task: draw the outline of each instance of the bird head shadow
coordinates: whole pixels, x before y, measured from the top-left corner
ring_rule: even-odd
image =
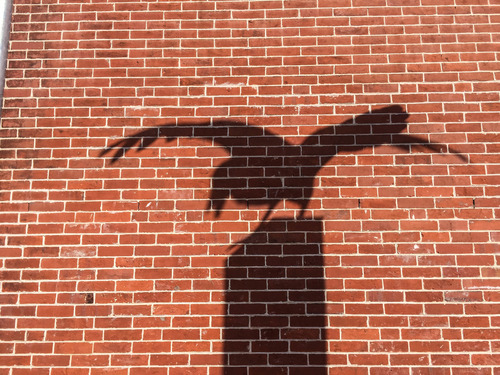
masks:
[[[389,145],[410,153],[412,146],[417,145],[434,153],[446,153],[454,154],[462,161],[468,161],[463,155],[445,145],[431,142],[406,133],[409,114],[400,106],[392,105],[356,116],[340,124],[322,127],[311,134],[300,144],[294,144],[262,127],[256,126],[242,122],[228,120],[199,123],[167,124],[147,129],[115,142],[100,153],[101,157],[111,153],[112,163],[125,156],[128,150],[135,148],[139,151],[144,150],[160,139],[170,142],[179,138],[191,138],[204,139],[226,150],[229,158],[216,168],[212,176],[212,186],[207,207],[214,209],[216,217],[220,215],[225,202],[230,198],[247,206],[265,206],[267,210],[262,220],[265,221],[279,202],[286,200],[296,202],[300,207],[301,218],[313,194],[315,177],[324,166],[339,153],[354,153],[358,151],[383,145]]]

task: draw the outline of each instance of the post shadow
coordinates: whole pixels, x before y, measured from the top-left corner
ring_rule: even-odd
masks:
[[[226,375],[261,375],[302,374],[327,375],[327,344],[325,340],[325,293],[324,266],[322,251],[323,233],[322,220],[274,218],[264,222],[250,235],[239,244],[236,250],[227,258],[225,273],[225,295],[226,313],[223,333]]]

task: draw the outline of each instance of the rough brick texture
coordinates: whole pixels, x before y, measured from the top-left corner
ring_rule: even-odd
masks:
[[[357,375],[500,375],[500,274],[498,269],[500,233],[500,3],[496,0],[80,0],[15,0],[0,138],[0,245],[0,375],[272,374]]]

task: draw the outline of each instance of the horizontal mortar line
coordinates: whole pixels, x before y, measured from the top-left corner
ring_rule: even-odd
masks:
[[[63,19],[58,22],[69,25],[79,25],[78,29],[36,30],[15,30],[15,34],[64,33],[73,33],[85,31],[90,32],[109,32],[110,30],[86,26],[111,24],[114,28],[110,31],[125,32],[134,32],[146,30],[178,31],[191,30],[201,31],[208,30],[243,30],[247,31],[256,30],[299,29],[330,28],[372,28],[381,27],[385,28],[398,27],[431,27],[437,24],[418,21],[414,23],[384,23],[376,24],[365,22],[354,25],[350,24],[317,25],[312,26],[299,24],[304,20],[313,21],[335,19],[339,22],[354,19],[362,21],[367,21],[374,18],[384,22],[398,20],[411,19],[415,17],[434,18],[453,18],[454,22],[459,18],[475,18],[477,22],[463,20],[463,22],[455,23],[445,22],[436,25],[442,26],[471,25],[475,26],[494,25],[495,22],[478,20],[479,16],[493,16],[494,14],[488,12],[444,14],[422,14],[418,15],[401,13],[392,15],[355,15],[345,16],[333,14],[312,17],[296,15],[292,16],[274,17],[263,16],[253,18],[236,16],[216,18],[166,18],[148,19],[100,20],[67,20],[64,12],[49,13],[53,15],[62,15]],[[214,25],[217,21],[240,23],[247,22],[247,27],[218,27]],[[16,25],[55,25],[57,21],[44,21],[16,22]],[[148,27],[148,25],[156,23],[164,23],[168,24],[181,23],[170,28]],[[212,23],[211,27],[182,27],[183,23],[188,25],[194,23]],[[126,25],[131,23],[145,24],[145,28],[119,28],[119,26]],[[284,21],[290,25],[266,26],[265,22]],[[99,12],[93,13],[81,11],[81,15],[99,14]],[[145,14],[151,11],[134,11],[134,13]],[[259,27],[253,26],[253,22],[264,23]],[[280,8],[269,8],[265,10],[283,10]],[[286,10],[299,10],[302,8],[286,8]],[[293,25],[293,21],[297,21],[298,25]],[[449,9],[449,6],[443,6],[444,9]],[[208,12],[219,12],[215,9]],[[319,9],[314,7],[306,9]],[[491,10],[495,10],[492,5]],[[254,13],[259,13],[256,9]],[[170,11],[166,11],[167,16]]]
[[[436,293],[457,292],[465,292],[469,290],[477,290],[467,287],[460,289],[407,289],[403,290],[399,289],[311,289],[265,289],[251,290],[233,289],[229,291],[252,292],[258,293],[265,292],[286,292],[313,291],[336,292],[377,292],[381,291],[397,293],[401,291],[407,293],[421,292],[426,293],[432,292]],[[103,294],[114,294],[119,293],[142,294],[155,293],[162,292],[176,294],[204,292],[218,293],[227,289],[179,290],[169,289],[165,290],[161,289],[156,289],[153,291],[145,291],[141,290],[135,291],[120,290],[112,291],[102,291],[93,289],[91,290],[77,290],[69,292],[54,292],[50,291],[44,292],[3,292],[6,293],[20,295],[52,294],[56,295],[94,293]],[[187,278],[177,279],[173,278],[157,279],[94,279],[90,280],[60,279],[45,280],[40,283],[55,281],[85,283],[91,283],[107,281],[173,281],[171,280],[184,281],[188,280],[196,281],[200,280],[221,281],[228,280],[224,278],[218,279],[206,277],[197,279],[193,278]],[[370,301],[368,300],[347,302],[345,301],[327,300],[323,302],[335,303],[340,302],[344,304],[356,304],[361,301],[366,305],[406,305],[410,304],[415,305],[421,305],[421,301],[412,302],[404,301]],[[89,305],[84,303],[79,304],[75,303],[21,304],[4,304],[10,306],[64,306]],[[431,301],[425,302],[425,305],[440,305],[451,302],[474,305],[481,301],[463,301],[459,300],[449,301],[443,300],[441,301]],[[180,304],[189,302],[191,304],[203,304],[207,301],[196,302],[182,301],[172,301],[163,303],[157,302],[136,302],[141,304],[150,305]],[[380,280],[375,278],[341,278],[328,280],[344,280],[348,281],[357,280]],[[129,302],[121,304],[119,303],[94,303],[94,305],[105,306],[112,306],[117,305],[130,306]],[[251,278],[253,279],[243,278],[245,279],[231,279],[240,281],[247,280],[264,280],[273,281],[282,279]],[[407,281],[410,280],[416,281],[421,279],[400,278],[384,279],[388,281],[401,280]],[[443,280],[443,278],[436,277],[422,280],[420,281],[430,281]],[[316,301],[287,301],[299,304],[312,302]],[[304,280],[300,278],[283,278],[286,280]],[[486,291],[492,289],[483,286],[481,290]],[[31,282],[35,283],[37,280],[29,280],[20,282]],[[426,314],[426,316],[436,315],[437,316],[443,316],[438,314]],[[455,314],[452,315],[460,315],[469,316],[472,314]],[[314,280],[323,280],[323,278],[310,278]],[[491,302],[490,305],[500,305],[495,302]],[[247,304],[248,302],[235,303],[234,304]],[[476,316],[487,315],[485,314],[473,314]],[[487,279],[483,280],[488,280],[495,281],[495,278]],[[387,314],[382,313],[376,315],[384,316]],[[471,278],[463,280],[478,280]],[[346,314],[355,316],[360,314]],[[458,277],[451,280],[460,280]],[[7,280],[3,282],[15,282]],[[210,301],[214,304],[218,301]],[[307,267],[310,268],[321,268],[319,267]],[[225,269],[225,267],[220,267],[219,269]],[[417,316],[420,314],[413,314]]]
[[[33,328],[29,327],[23,328],[15,328],[16,330],[31,331],[35,332],[48,330],[64,332],[65,331],[80,331],[98,329],[105,331],[122,330],[132,330],[141,331],[152,327],[167,330],[173,329],[178,330],[202,330],[207,328],[205,326],[201,327],[163,326],[159,326],[112,328],[114,327],[90,328]],[[410,329],[415,330],[427,330],[431,329],[442,330],[447,330],[451,328],[460,329],[494,328],[489,326],[480,327],[474,326],[465,327],[437,326],[426,327],[410,326],[397,326],[391,325],[389,326],[353,326],[313,327],[313,329],[332,328],[337,328],[346,330],[359,329],[359,330],[368,328],[375,329],[379,329],[394,328],[402,330]],[[488,342],[494,339],[475,339],[435,339],[431,341],[454,342],[460,342],[464,340],[479,341]],[[407,342],[418,341],[422,341],[425,339],[391,339],[381,341]],[[95,319],[113,319],[128,318],[122,316],[104,317],[106,316],[94,316]],[[105,342],[129,342],[132,340],[105,340]],[[50,342],[76,342],[72,340],[55,340]],[[220,315],[208,315],[202,317],[216,317],[227,316],[222,314]],[[341,342],[345,340],[328,339],[325,341]],[[379,340],[373,339],[368,341],[376,344]],[[24,338],[20,340],[12,340],[11,342],[17,341],[25,343]],[[10,329],[0,330],[0,332],[5,331],[13,331],[14,328]],[[311,328],[309,325],[302,327],[296,327],[306,329]],[[60,319],[67,319],[70,317],[64,317],[60,318],[56,318],[56,322]],[[162,317],[158,316],[148,316],[152,319]],[[218,328],[223,329],[223,327],[218,326],[210,328]],[[357,339],[350,339],[347,341],[356,341]],[[260,315],[257,317],[263,317],[268,315]],[[164,341],[162,340],[149,340],[152,341]],[[264,329],[267,327],[262,327],[257,329]],[[220,341],[218,340],[208,340],[211,341]],[[181,316],[185,318],[190,316]],[[95,341],[99,343],[104,341]],[[365,341],[367,339],[359,339]],[[245,316],[250,318],[250,315]],[[3,339],[3,342],[8,341]],[[289,327],[282,327],[285,329]],[[81,318],[85,318],[83,315]],[[172,317],[176,318],[177,316]],[[46,318],[50,319],[51,317]]]
[[[387,351],[367,351],[335,351],[335,354],[358,355],[356,354],[373,355],[399,355],[403,354],[418,355],[428,355],[437,354],[441,355],[452,354],[460,355],[475,354],[483,354],[497,353],[490,350],[480,351],[464,351],[414,352],[409,350],[405,351],[385,352]],[[83,343],[81,342],[96,343],[147,343],[164,342],[175,343],[185,341],[191,343],[216,343],[226,341],[223,339],[200,339],[196,340],[176,339],[150,340],[138,340],[134,341],[126,340],[80,341],[43,341],[39,342],[50,344]],[[70,355],[93,354],[118,356],[130,354],[157,355],[166,355],[176,353],[188,353],[193,355],[202,354],[219,354],[224,352],[202,351],[194,351],[142,352],[129,351],[131,352],[103,352],[81,353],[48,353],[46,354],[65,355]],[[258,342],[274,342],[278,341],[283,342],[294,342],[303,341],[307,342],[308,339],[299,339],[300,338],[288,339],[279,338],[273,339],[249,339],[244,338],[240,339],[227,340],[228,342],[235,341]],[[379,340],[382,341],[388,341],[396,343],[407,343],[428,341],[433,342],[452,343],[461,342],[458,340],[451,340],[435,339],[431,340],[423,339],[395,340]],[[334,343],[346,341],[362,341],[359,339],[345,339],[341,340],[323,339],[322,342]],[[29,354],[34,355],[46,353],[6,353],[1,355],[25,355]],[[237,327],[243,329],[248,328],[252,328],[256,330],[266,329],[266,327],[259,328],[249,327]],[[380,341],[374,340],[370,340],[366,342],[375,344]],[[291,352],[283,352],[271,352],[277,354],[285,354]],[[251,354],[267,354],[264,352],[252,352]],[[309,340],[314,341],[319,341],[319,338],[314,338]],[[492,340],[480,341],[483,342],[495,342]],[[399,328],[397,327],[387,326],[386,328]],[[308,327],[296,327],[301,329]],[[248,352],[240,352],[242,353],[249,354]],[[213,329],[219,327],[209,327]],[[320,329],[316,327],[311,329]],[[8,341],[14,343],[16,341]],[[238,355],[238,352],[233,353]]]
[[[113,56],[109,56],[74,58],[54,58],[50,57],[42,59],[17,58],[9,59],[9,61],[68,61],[113,60],[135,59],[147,61],[163,60],[168,59],[172,60],[213,59],[222,60],[232,57],[254,59],[262,59],[281,58],[285,59],[302,55],[250,55],[227,56],[223,55],[203,56],[194,55],[190,56],[173,56],[151,57],[141,57],[133,58],[125,56],[117,57]],[[126,51],[130,52],[148,50],[162,50],[163,52],[187,50],[194,52],[216,49],[221,49],[234,52],[245,51],[253,48],[267,50],[282,50],[293,48],[333,48],[337,49],[347,48],[351,46],[350,44],[316,44],[298,45],[291,44],[289,45],[275,46],[271,45],[258,46],[232,47],[217,46],[207,47],[154,47],[150,46],[119,49],[112,50],[122,52]],[[434,43],[413,42],[411,43],[387,43],[384,45],[405,46],[421,45],[424,46],[436,46],[463,45],[464,43],[458,42]],[[371,53],[345,54],[336,52],[333,57],[359,57],[368,56],[373,57],[378,56],[383,57],[392,56],[396,57],[396,54]],[[495,54],[495,49],[481,51],[471,52],[465,50],[461,51],[451,51],[446,53],[458,56],[465,55],[473,55],[478,56]],[[493,62],[490,60],[475,60],[455,61],[442,61],[422,62],[428,64],[454,64],[466,62],[473,62],[477,63],[486,62]],[[406,55],[424,57],[437,55],[437,52],[412,52],[406,53]],[[107,50],[95,48],[81,48],[85,51],[102,52]],[[311,57],[320,58],[324,56],[332,56],[331,54],[321,55],[312,54]],[[63,54],[67,52],[75,52],[69,48],[60,50]],[[95,39],[79,40],[79,42],[95,42]],[[361,46],[372,48],[374,44],[362,44]],[[191,40],[214,40],[213,38],[207,39],[194,38]],[[407,61],[400,64],[415,64],[416,62]],[[19,49],[13,48],[12,51],[28,51],[25,49]],[[85,69],[104,69],[101,67],[89,67]],[[57,42],[68,42],[73,40],[69,39],[67,40],[57,40]],[[467,43],[469,44],[480,45],[486,42]],[[347,65],[347,63],[338,63],[338,65]],[[121,39],[111,40],[121,42]],[[67,69],[64,66],[57,69]],[[157,41],[164,41],[163,37]],[[147,41],[156,39],[144,39]],[[488,42],[488,44],[494,44],[494,42]],[[105,39],[96,41],[107,41]],[[141,39],[131,39],[136,41]],[[39,51],[44,51],[44,49],[39,49]],[[138,69],[141,67],[134,67]]]
[[[291,40],[298,40],[312,38],[326,38],[337,37],[354,38],[359,39],[363,38],[392,37],[401,37],[401,34],[397,33],[367,34],[321,34],[298,36],[290,36],[284,37],[278,36],[258,37],[250,37],[246,38],[242,37],[203,37],[151,38],[147,39],[141,38],[113,39],[106,38],[82,39],[52,39],[34,40],[14,41],[17,42],[41,42],[45,43],[60,42],[72,42],[77,43],[114,41],[119,42],[124,40],[131,41],[143,41],[147,42],[158,41],[181,41],[185,40],[200,41],[225,41],[229,40],[242,41],[259,41],[267,38],[271,38]],[[333,47],[337,48],[342,47],[348,47],[349,44],[319,44],[301,44],[279,45],[267,44],[254,46],[248,45],[247,47],[239,46],[219,46],[225,50],[239,50],[251,48],[266,49],[278,49],[312,47]],[[464,43],[457,40],[446,42],[422,42],[406,41],[402,42],[384,43],[384,45],[398,45],[402,46],[413,45],[431,46],[440,45],[444,46],[455,45],[463,45]],[[112,49],[115,51],[140,51],[146,49],[161,49],[167,51],[174,49],[184,49],[180,46],[171,47],[155,46],[144,47],[140,46]],[[415,36],[438,36],[443,35],[470,36],[471,32],[465,33],[445,33],[438,32],[429,34],[413,33],[406,33],[403,35],[408,37]],[[454,54],[471,53],[479,54],[486,53],[494,53],[494,49],[470,52],[465,50],[448,52]],[[477,45],[495,44],[494,40],[486,42],[479,40],[465,43]],[[91,48],[81,48],[86,51],[104,51],[103,47],[93,47]],[[482,36],[491,36],[492,32],[474,32],[475,35]],[[204,50],[208,47],[195,47],[184,47],[193,50]],[[360,45],[372,48],[376,47],[375,41],[371,44],[368,43]],[[431,52],[425,52],[419,53],[409,53],[419,55],[436,54]],[[140,57],[140,59],[162,59],[159,57]],[[60,49],[61,53],[72,51],[69,49]],[[27,49],[21,48],[13,49],[17,51],[27,51]],[[223,56],[216,55],[208,58],[223,58]],[[108,59],[119,59],[121,58],[112,56]],[[174,57],[181,59],[186,59],[190,57]],[[42,49],[33,49],[29,51],[44,50]],[[142,31],[154,31],[149,29],[141,30]],[[82,59],[92,59],[89,56]],[[216,31],[220,29],[207,29]],[[182,29],[182,31],[188,31],[188,29]],[[248,55],[252,57],[258,57],[253,55]],[[49,57],[47,60],[55,59]],[[213,45],[209,49],[217,46]],[[248,31],[246,28],[241,30]],[[313,31],[318,28],[312,28]],[[380,53],[375,55],[384,55]],[[345,56],[354,56],[345,54]],[[16,60],[22,60],[17,57]]]
[[[154,365],[150,364],[136,365],[132,367],[140,369],[165,369],[165,367],[173,369],[204,369],[208,368],[223,369],[227,368],[226,365],[220,364],[172,364]],[[362,364],[355,365],[367,369],[387,369],[388,366],[395,369],[401,369],[408,370],[413,368],[434,367],[439,365],[427,364],[418,364],[396,365],[387,363],[382,365]],[[252,366],[252,368],[265,369],[269,371],[282,368],[293,369],[299,367],[303,368],[313,366],[309,364],[295,365],[271,365],[265,364],[263,365]],[[50,368],[59,369],[64,367],[68,369],[68,365],[41,365],[37,366],[15,364],[16,368],[24,369],[27,368],[36,370],[40,368],[45,369]],[[453,365],[452,369],[458,368],[470,371],[471,367],[479,369],[490,369],[494,370],[498,368],[491,365],[472,364],[462,365]],[[321,371],[326,368],[347,369],[353,368],[355,366],[349,363],[343,363],[345,364],[321,365]],[[166,356],[172,353],[190,355],[196,355],[192,352],[166,352],[148,353],[133,353],[137,356],[142,354],[147,355],[153,355]],[[231,355],[267,355],[268,353],[264,352],[231,352]],[[212,351],[208,352],[194,352],[203,355],[209,355],[213,356],[217,354],[222,355],[228,354],[223,351],[217,352]],[[71,365],[71,368],[89,370],[89,365],[85,366],[81,365]],[[92,368],[103,369],[111,366],[108,364],[103,365],[91,365]],[[268,355],[277,354],[292,354],[297,355],[296,351],[294,352],[282,352],[270,353]],[[308,354],[320,356],[325,355],[324,351],[320,352],[308,352]],[[130,367],[121,364],[117,364],[111,367],[125,368]],[[80,354],[57,354],[60,356],[77,356]],[[454,352],[436,352],[436,354],[449,354],[453,355]],[[35,354],[35,358],[42,356],[46,356],[49,354]],[[244,364],[242,365],[230,365],[233,367],[248,367]],[[422,352],[421,356],[429,356],[428,352]],[[32,356],[32,354],[24,354],[24,356]],[[89,354],[97,355],[100,353],[90,353]],[[410,351],[408,354],[417,354]],[[113,359],[113,355],[109,358]],[[444,367],[445,365],[439,366]]]
[[[213,24],[219,21],[241,23],[246,21],[250,27],[238,27],[239,30],[270,30],[284,28],[345,27],[353,28],[366,27],[395,27],[422,26],[433,27],[436,23],[423,22],[420,20],[410,24],[406,23],[376,24],[365,22],[354,25],[350,24],[318,25],[313,26],[300,24],[302,20],[313,21],[335,19],[339,22],[354,19],[361,21],[376,19],[380,21],[410,19],[417,17],[428,20],[439,18],[446,22],[437,25],[491,25],[492,21],[482,21],[479,16],[494,16],[489,12],[442,14],[437,13],[429,14],[418,14],[406,13],[375,15],[371,14],[343,15],[334,14],[336,9],[349,9],[351,8],[321,7],[309,7],[307,8],[276,8],[237,10],[205,10],[201,9],[197,10],[206,13],[232,13],[230,17],[193,18],[195,17],[171,18],[135,19],[131,18],[120,20],[104,19],[84,20],[69,20],[64,16],[69,13],[59,12],[50,13],[50,15],[61,15],[64,19],[56,21],[49,20],[41,21],[20,21],[15,23],[22,25],[53,25],[60,23],[74,26],[78,25],[79,29],[35,30],[31,29],[15,31],[20,34],[30,33],[91,31],[98,32],[109,31],[101,28],[86,28],[85,26],[94,26],[110,24],[114,26],[123,26],[131,23],[146,25],[146,30],[166,30],[162,28],[147,28],[148,24],[164,23],[168,25],[178,23],[182,24],[167,30],[208,30],[216,27],[183,28],[182,23],[187,24],[197,23],[204,24]],[[332,13],[318,16],[303,16],[301,10],[332,9]],[[293,11],[298,10],[300,14],[276,16],[269,15],[266,11]],[[283,26],[264,25],[271,21],[285,21],[291,25]],[[81,16],[100,15],[101,11],[92,12],[80,11]],[[114,30],[125,32],[132,32],[143,29],[133,28],[127,29],[118,28]],[[127,11],[131,14],[150,14],[148,10]],[[465,22],[451,23],[445,20],[452,18],[456,22],[457,18],[461,18]],[[418,6],[410,7],[393,7],[401,10],[418,8]],[[449,10],[450,5],[434,6],[438,8]],[[163,10],[167,16],[178,11]],[[253,21],[265,24],[260,27],[253,26]],[[241,14],[252,12],[250,16],[239,17]],[[495,6],[485,7],[489,10],[495,10]],[[215,28],[227,31],[230,27]],[[297,25],[290,24],[294,21],[298,21]],[[474,18],[476,22],[466,21]],[[476,9],[483,9],[480,7],[471,6]],[[369,10],[376,8],[372,6]]]

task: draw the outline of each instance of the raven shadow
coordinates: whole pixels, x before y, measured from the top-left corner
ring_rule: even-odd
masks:
[[[401,106],[394,105],[360,115],[338,125],[324,127],[319,129],[304,140],[302,144],[295,145],[263,128],[240,122],[227,120],[193,124],[167,124],[142,131],[122,140],[115,142],[102,152],[101,156],[111,153],[113,162],[124,156],[127,150],[136,147],[139,151],[149,147],[155,141],[162,138],[169,142],[182,137],[205,139],[225,149],[231,158],[217,167],[212,177],[212,187],[206,209],[212,208],[217,218],[222,211],[224,204],[230,198],[249,207],[260,206],[268,207],[263,222],[267,219],[278,204],[285,200],[297,203],[301,209],[299,218],[302,218],[314,191],[314,180],[319,171],[339,152],[349,153],[386,144],[408,151],[412,145],[418,144],[434,152],[446,152],[447,146],[428,142],[403,132],[407,126],[406,120],[409,116]],[[465,160],[461,154],[457,156]]]
[[[307,137],[301,144],[293,144],[263,128],[240,122],[226,120],[192,124],[171,124],[150,128],[113,143],[102,152],[101,157],[110,154],[113,162],[125,156],[130,148],[145,149],[161,138],[169,142],[182,137],[205,139],[225,149],[230,157],[214,170],[207,209],[213,209],[217,218],[229,198],[251,207],[262,206],[267,209],[258,228],[244,240],[229,247],[235,249],[227,259],[225,270],[225,301],[226,311],[223,334],[225,358],[225,375],[327,374],[326,307],[323,259],[323,224],[321,218],[308,218],[305,213],[314,191],[315,178],[322,168],[339,153],[348,153],[387,144],[409,152],[414,144],[434,152],[452,152],[463,161],[467,159],[445,145],[431,143],[405,133],[408,115],[401,106],[389,106],[353,118],[338,125],[323,127]],[[280,201],[291,201],[298,204],[300,212],[297,218],[268,218]]]

